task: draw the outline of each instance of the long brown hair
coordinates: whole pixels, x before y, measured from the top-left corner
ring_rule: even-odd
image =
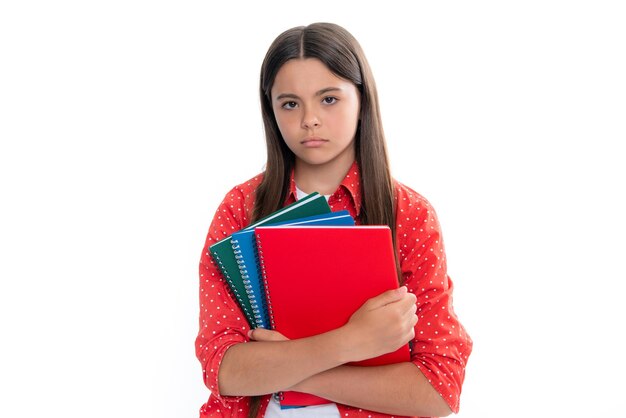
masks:
[[[388,224],[394,232],[395,223],[393,183],[391,177],[375,82],[368,63],[360,46],[354,37],[342,27],[329,23],[315,23],[308,26],[289,29],[277,37],[270,47],[263,62],[260,77],[260,94],[267,149],[267,162],[263,180],[256,191],[253,220],[257,220],[277,210],[283,206],[288,193],[290,174],[295,162],[295,157],[282,138],[273,112],[271,100],[271,90],[277,73],[283,64],[291,59],[304,58],[317,58],[339,77],[351,81],[359,90],[361,97],[360,119],[355,138],[356,158],[361,175],[362,208],[359,221],[364,224]]]
[[[273,111],[271,99],[271,90],[277,73],[283,64],[292,59],[316,58],[326,65],[330,71],[339,77],[351,81],[359,91],[361,100],[360,118],[355,137],[356,160],[360,171],[362,204],[359,219],[362,224],[388,225],[391,229],[394,245],[396,241],[394,187],[390,171],[375,82],[367,60],[358,42],[347,30],[335,24],[327,23],[315,23],[308,26],[295,27],[284,32],[276,38],[269,48],[262,65],[260,77],[260,96],[267,149],[267,159],[264,177],[256,191],[252,222],[257,220],[283,207],[289,190],[290,175],[295,163],[295,157],[281,136]],[[259,399],[253,397],[249,417],[254,418],[258,412]]]

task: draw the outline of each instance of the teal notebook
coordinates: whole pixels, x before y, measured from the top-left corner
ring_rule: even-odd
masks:
[[[242,310],[251,327],[256,323],[251,305],[246,295],[246,291],[244,282],[232,248],[232,235],[210,246],[209,250],[214,260],[218,266],[235,298]],[[248,226],[243,230],[252,229],[257,226],[272,224],[331,212],[330,208],[325,198],[318,193],[313,193],[271,214]]]
[[[258,257],[254,232],[254,229],[247,229],[232,234],[232,246],[244,285],[245,291],[245,295],[248,299],[255,322],[253,328],[261,327],[259,328],[271,329],[271,325],[266,300],[265,291],[258,266]],[[335,212],[298,219],[291,221],[280,222],[272,225],[297,226],[354,226],[355,222],[346,209],[342,211]]]

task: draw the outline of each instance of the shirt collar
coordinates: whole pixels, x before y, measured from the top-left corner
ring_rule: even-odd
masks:
[[[360,171],[357,163],[355,160],[338,188],[330,197],[330,199],[343,192],[347,193],[350,197],[355,207],[356,215],[359,216],[361,209]],[[297,200],[297,194],[293,168],[290,175],[290,181],[289,192],[287,200],[293,202]]]

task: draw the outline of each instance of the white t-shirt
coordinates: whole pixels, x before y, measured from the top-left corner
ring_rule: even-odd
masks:
[[[296,199],[299,200],[304,197],[308,195],[308,194],[304,192],[296,186]],[[328,202],[330,195],[324,195],[324,196]]]
[[[340,413],[335,403],[310,406],[299,408],[281,409],[280,406],[279,401],[272,397],[270,401],[264,416],[266,418],[340,418]]]
[[[311,406],[300,408],[281,409],[278,401],[273,396],[270,401],[265,414],[265,418],[341,418],[337,407],[335,403]],[[307,195],[296,186],[297,198],[298,200]],[[328,201],[329,196],[325,196]]]

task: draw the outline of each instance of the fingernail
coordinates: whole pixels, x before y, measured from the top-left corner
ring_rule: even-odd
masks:
[[[248,336],[248,338],[252,339],[253,330],[251,330],[253,329],[249,330],[247,334]]]

